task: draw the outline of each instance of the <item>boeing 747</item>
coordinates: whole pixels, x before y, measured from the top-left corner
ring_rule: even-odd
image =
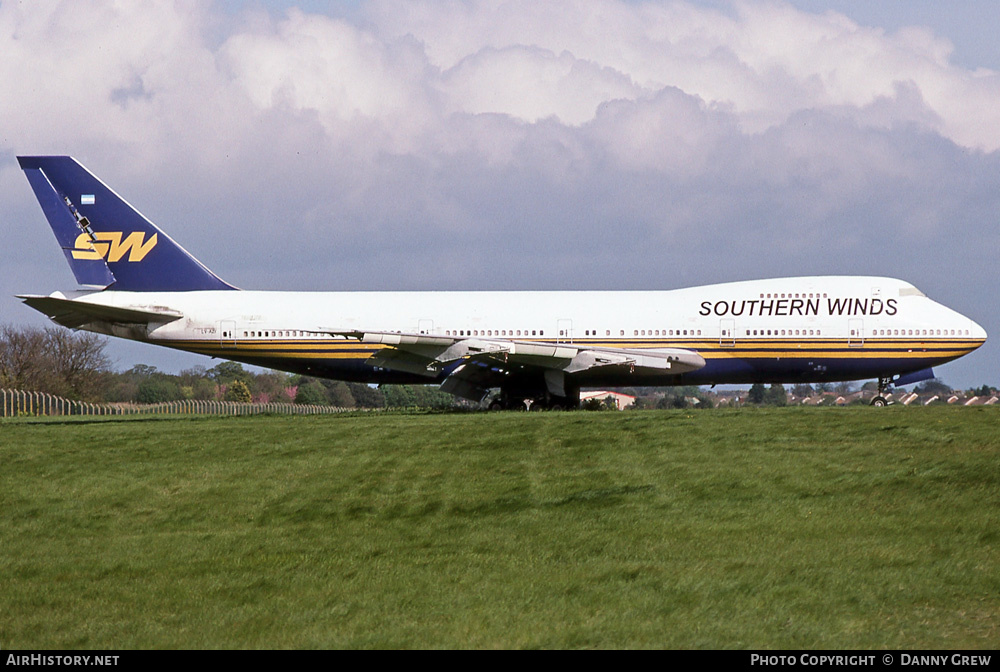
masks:
[[[806,383],[878,379],[879,393],[872,403],[884,406],[886,387],[933,377],[932,368],[972,352],[986,342],[985,330],[972,320],[932,300],[907,281],[882,277],[832,276],[755,280],[664,291],[301,292],[240,290],[221,279],[70,156],[30,156],[17,158],[80,286],[75,290],[18,297],[60,325],[300,374],[367,383],[433,383],[461,398],[481,402],[496,389],[490,408],[561,408],[578,406],[581,387],[601,387],[768,383]]]

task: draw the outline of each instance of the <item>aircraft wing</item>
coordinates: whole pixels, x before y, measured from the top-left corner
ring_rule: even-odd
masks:
[[[482,399],[490,387],[497,387],[513,367],[538,369],[544,376],[548,387],[553,394],[565,395],[565,376],[604,367],[621,367],[636,375],[638,385],[642,375],[655,374],[678,375],[705,367],[705,359],[695,351],[677,348],[649,349],[644,350],[587,346],[577,344],[493,339],[489,338],[369,331],[326,331],[333,334],[357,339],[364,343],[387,345],[367,360],[370,365],[437,378],[443,373],[447,376],[441,388],[445,391],[477,401]]]
[[[74,329],[97,323],[109,325],[131,326],[139,324],[163,324],[182,318],[182,313],[163,307],[148,307],[144,309],[123,308],[51,296],[22,295],[18,297],[31,307],[45,314],[60,325]]]

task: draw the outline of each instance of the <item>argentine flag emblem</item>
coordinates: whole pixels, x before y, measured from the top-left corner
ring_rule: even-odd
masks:
[[[95,205],[95,196],[92,194],[83,194],[80,201],[82,205]]]

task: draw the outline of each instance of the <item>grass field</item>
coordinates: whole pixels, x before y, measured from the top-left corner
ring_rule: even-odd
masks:
[[[720,648],[995,648],[1000,639],[1000,408],[883,408],[407,415],[384,413],[314,417],[183,418],[118,421],[17,421],[0,424],[0,648],[615,647]]]

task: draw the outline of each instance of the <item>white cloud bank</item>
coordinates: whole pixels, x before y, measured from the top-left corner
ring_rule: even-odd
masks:
[[[368,2],[350,20],[292,10],[276,16],[260,10],[230,16],[197,1],[0,3],[0,200],[4,220],[40,223],[37,208],[13,159],[15,153],[73,153],[226,278],[240,285],[279,288],[427,288],[672,287],[690,283],[797,273],[885,273],[931,283],[930,293],[991,326],[978,305],[994,299],[976,284],[993,273],[1000,232],[1000,74],[958,67],[950,59],[952,45],[924,27],[888,31],[861,26],[839,13],[811,14],[782,3],[735,2],[726,12],[682,2],[582,1]],[[25,290],[23,277],[46,278],[59,258],[46,232],[19,230],[25,244],[4,251],[3,266],[19,272],[0,281],[3,295]]]
[[[629,3],[609,0],[542,3],[526,0],[496,0],[480,2],[374,2],[364,5],[364,21],[356,22],[293,10],[278,18],[259,13],[237,19],[211,14],[201,2],[87,3],[43,1],[0,5],[0,78],[5,88],[0,112],[19,140],[74,140],[103,132],[120,142],[174,142],[179,119],[197,122],[199,142],[214,137],[250,114],[272,110],[313,112],[331,138],[349,140],[359,121],[382,132],[378,149],[412,151],[456,114],[499,114],[527,124],[550,118],[575,128],[598,119],[603,104],[618,100],[650,105],[664,89],[677,89],[709,109],[726,111],[744,134],[760,133],[804,110],[833,110],[851,114],[858,125],[887,128],[899,123],[917,124],[966,148],[992,151],[1000,148],[1000,74],[986,70],[969,71],[950,63],[951,45],[924,28],[906,28],[893,33],[858,25],[838,13],[808,14],[781,3],[736,3],[731,14],[678,2]],[[884,114],[886,101],[897,103],[893,114]],[[239,139],[224,131],[220,143]],[[223,42],[213,39],[222,21]],[[911,93],[900,102],[900,89]]]

